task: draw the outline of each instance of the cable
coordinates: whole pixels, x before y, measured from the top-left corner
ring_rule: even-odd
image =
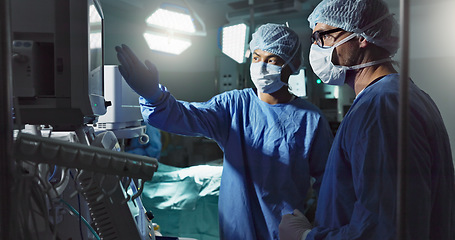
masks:
[[[52,174],[49,178],[48,181],[50,181],[54,176],[57,170],[57,165],[54,165],[54,170]],[[52,130],[54,129],[50,128],[49,131],[49,133],[47,137],[50,138],[52,134]]]
[[[84,238],[83,239],[82,226],[82,220],[83,218],[81,214],[77,214],[79,217],[79,227],[81,238],[83,240]],[[81,210],[81,206],[80,195],[78,192],[77,196],[78,200],[78,207],[80,213]],[[71,171],[69,170],[70,175],[73,180],[75,182],[75,186],[77,189],[77,184],[75,179]],[[60,200],[63,201],[63,199]],[[84,220],[85,222],[85,219]]]
[[[54,169],[52,174],[51,175],[48,179],[48,181],[51,181],[52,179],[55,175],[57,168],[56,164],[55,166],[54,164]]]
[[[65,201],[62,199],[59,200],[68,208],[68,210],[80,218],[93,235],[97,240],[101,240],[101,239],[95,231],[85,219],[81,214]]]
[[[82,216],[83,215],[79,214],[79,227],[81,238],[81,240],[84,240],[83,236],[82,227]],[[80,194],[77,194],[78,200],[78,207],[80,213],[81,211],[81,207]]]

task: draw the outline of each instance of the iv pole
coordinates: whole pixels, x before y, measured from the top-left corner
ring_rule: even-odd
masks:
[[[409,125],[408,127],[409,119],[409,88],[408,84],[409,82],[408,78],[409,72],[409,0],[400,0],[400,29],[399,42],[401,51],[400,62],[400,89],[399,106],[398,129],[399,130],[398,137],[398,166],[397,198],[397,239],[403,240],[407,239],[406,231],[411,226],[407,226],[406,222],[407,214],[406,204],[408,200],[406,195],[408,182],[409,182],[407,166],[408,168],[408,157]]]
[[[13,161],[12,157],[13,153],[12,148],[13,142],[12,99],[12,81],[11,58],[11,49],[10,10],[10,0],[0,0],[0,54],[1,58],[0,63],[0,149],[0,196],[2,196],[0,199],[0,239],[15,239],[14,234],[12,230],[14,223],[12,220],[12,209],[13,203],[11,198],[12,188],[14,180],[13,169]]]

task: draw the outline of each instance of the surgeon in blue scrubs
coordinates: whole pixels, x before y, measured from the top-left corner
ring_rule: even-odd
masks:
[[[149,60],[142,63],[126,45],[116,47],[120,64],[119,68],[121,73],[130,86],[140,95],[140,103],[144,119],[148,124],[168,132],[190,136],[203,136],[215,140],[224,152],[224,159],[219,201],[220,238],[229,240],[238,239],[247,240],[270,239],[279,239],[278,227],[282,215],[290,213],[295,209],[305,212],[305,201],[313,178],[313,189],[318,192],[333,137],[328,123],[317,108],[309,102],[290,93],[287,84],[290,75],[298,73],[302,62],[300,41],[298,35],[288,27],[277,24],[266,24],[259,27],[252,37],[250,48],[253,55],[250,70],[252,80],[256,87],[225,92],[218,95],[206,102],[188,102],[176,100],[158,81],[158,70]]]
[[[398,25],[393,16],[389,13],[387,5],[381,0],[323,0],[314,10],[308,19],[313,30],[310,52],[310,63],[314,72],[327,84],[341,85],[346,83],[354,89],[356,97],[338,130],[330,153],[320,191],[314,227],[298,209],[292,214],[284,215],[280,224],[280,240],[347,239],[388,240],[397,239],[397,176],[399,93],[399,75],[391,63],[391,56],[396,53],[398,46]],[[430,97],[409,79],[409,153],[407,166],[408,178],[405,193],[407,197],[405,223],[406,227],[404,233],[407,239],[417,240],[426,239],[451,240],[455,239],[455,194],[454,169],[448,135],[443,120],[437,107]]]

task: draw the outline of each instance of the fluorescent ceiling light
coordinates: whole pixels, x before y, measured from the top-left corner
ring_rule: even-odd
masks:
[[[195,26],[191,17],[189,14],[167,10],[168,9],[159,8],[150,16],[146,19],[146,23],[150,26],[153,26],[163,28],[167,30],[171,30],[184,32],[189,33],[195,33],[196,31]]]
[[[191,41],[188,39],[172,37],[173,36],[166,36],[166,35],[148,31],[143,34],[143,35],[150,49],[157,51],[159,51],[177,55],[181,54],[184,51],[192,45]]]
[[[246,59],[245,57],[247,42],[247,36],[248,28],[246,24],[242,23],[236,25],[226,26],[222,28],[222,52],[239,63],[244,63]]]

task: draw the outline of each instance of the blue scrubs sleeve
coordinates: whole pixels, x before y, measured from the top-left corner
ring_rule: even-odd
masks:
[[[308,159],[309,159],[309,170],[310,176],[314,178],[315,182],[313,183],[312,187],[318,195],[326,165],[327,158],[331,148],[333,140],[333,135],[329,125],[325,118],[321,117],[318,122],[318,127],[314,133],[314,137]]]
[[[172,133],[190,136],[202,136],[210,138],[220,142],[227,134],[229,129],[228,124],[230,118],[225,103],[229,102],[227,94],[218,95],[206,102],[188,102],[177,100],[168,92],[166,88],[160,85],[163,95],[159,101],[153,104],[141,97],[139,99],[142,115],[145,122],[159,129]]]

